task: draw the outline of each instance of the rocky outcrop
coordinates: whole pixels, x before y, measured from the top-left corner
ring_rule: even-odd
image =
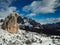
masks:
[[[17,18],[19,16],[15,13],[14,13],[12,14],[11,14],[5,18],[5,19],[2,25],[2,29],[6,30],[11,33],[16,33],[18,30]]]
[[[24,22],[22,17],[20,16],[18,16],[17,21],[18,25],[19,23],[23,24]]]
[[[37,29],[44,29],[43,26],[41,24],[30,18],[24,17],[23,18],[20,16],[17,19],[17,22],[19,24],[19,27],[20,29],[25,29],[26,30],[26,25],[29,30],[30,27],[32,27],[32,28],[37,28]],[[29,28],[28,27],[29,27]]]

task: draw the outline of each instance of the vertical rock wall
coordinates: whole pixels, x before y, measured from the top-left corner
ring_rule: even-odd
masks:
[[[5,19],[2,25],[2,29],[6,30],[11,33],[17,33],[18,29],[18,26],[17,21],[18,15],[16,13],[12,13],[14,14],[11,14],[5,18]]]

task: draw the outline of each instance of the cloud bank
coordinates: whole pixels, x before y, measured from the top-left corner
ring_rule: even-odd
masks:
[[[0,10],[2,8],[7,9],[13,1],[16,1],[14,0],[0,0]]]
[[[17,10],[17,8],[12,6],[10,6],[13,1],[16,1],[14,0],[0,0],[0,19],[5,17],[11,13],[18,11]]]
[[[43,0],[41,1],[34,1],[29,5],[27,5],[23,7],[23,11],[27,12],[31,12],[31,14],[36,13],[34,14],[45,13],[53,13],[57,10],[54,9],[57,8],[59,6],[60,6],[59,0]],[[36,15],[32,15],[30,16],[34,16]],[[28,13],[28,15],[29,15],[29,14]]]
[[[60,18],[48,18],[44,19],[38,21],[42,24],[50,24],[58,22],[60,22]]]
[[[0,11],[0,18],[4,18],[5,17],[11,13],[15,12],[16,11],[16,7],[8,7],[6,10],[2,9]]]

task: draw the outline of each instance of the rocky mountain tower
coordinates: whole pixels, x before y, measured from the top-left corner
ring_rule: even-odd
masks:
[[[5,19],[2,25],[2,29],[6,30],[11,33],[17,33],[18,30],[18,26],[17,21],[18,15],[15,13],[13,13],[11,14],[5,18]]]

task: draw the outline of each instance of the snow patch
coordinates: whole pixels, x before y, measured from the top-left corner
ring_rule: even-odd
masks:
[[[53,38],[52,40],[51,37],[41,36],[43,35],[33,32],[28,32],[24,30],[20,30],[19,28],[18,33],[14,34],[12,34],[8,32],[5,30],[0,29],[0,45],[3,44],[1,45],[6,45],[10,44],[11,45],[10,43],[12,43],[12,45],[15,41],[16,45],[29,45],[27,44],[34,45],[56,45],[60,43],[58,41],[59,39],[56,40],[55,38],[53,42]],[[55,44],[54,42],[55,40]],[[55,35],[55,37],[56,37],[56,36]]]

